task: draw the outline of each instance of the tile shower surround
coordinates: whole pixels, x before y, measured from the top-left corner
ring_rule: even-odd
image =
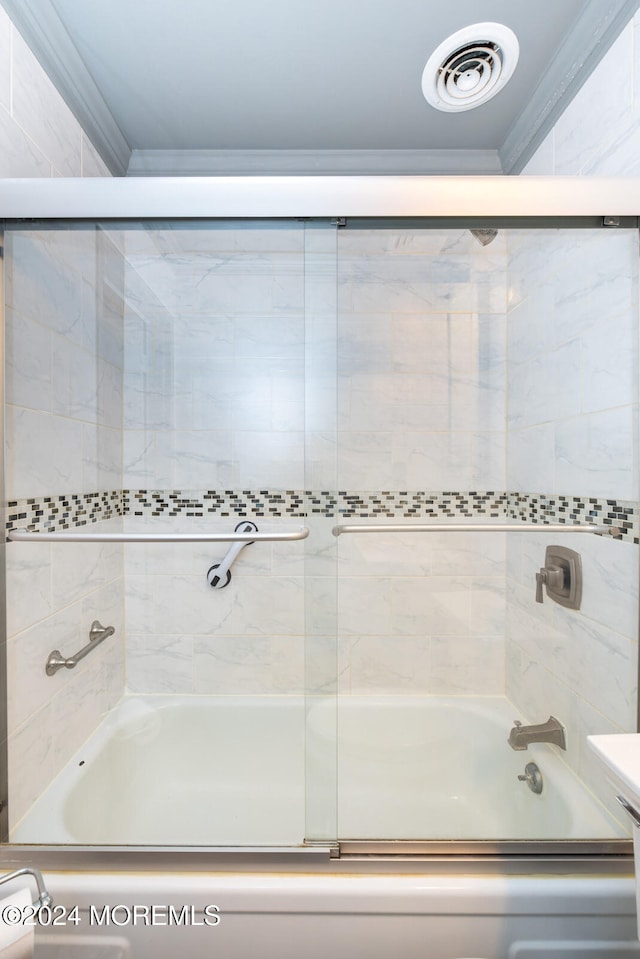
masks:
[[[333,270],[336,236],[325,235],[330,270],[323,272],[322,255],[301,276],[302,259],[285,252],[302,251],[303,235],[281,231],[274,252],[271,237],[252,230],[187,234],[169,230],[131,235],[140,250],[127,246],[127,283],[124,299],[125,354],[122,392],[108,408],[122,405],[123,472],[98,486],[88,470],[78,491],[113,490],[127,515],[142,512],[175,529],[190,512],[234,519],[261,510],[278,521],[299,511],[305,482],[313,488],[305,503],[312,534],[306,546],[278,544],[247,550],[229,589],[213,593],[203,580],[211,549],[126,547],[127,685],[133,692],[273,693],[335,690],[335,613],[340,624],[337,688],[342,692],[503,693],[518,655],[530,654],[528,633],[519,647],[505,639],[505,544],[513,557],[515,535],[416,537],[344,537],[335,551],[329,513],[357,523],[360,518],[462,517],[531,512],[534,517],[622,513],[632,496],[627,472],[583,485],[571,471],[572,449],[563,474],[538,479],[533,489],[587,492],[591,498],[518,496],[511,503],[503,491],[532,489],[532,478],[505,482],[505,418],[507,409],[507,338],[528,328],[525,306],[516,316],[505,274],[506,234],[482,252],[467,234],[441,236],[387,231],[343,234],[337,291]],[[600,729],[625,719],[611,692],[630,675],[633,650],[620,612],[613,639],[596,617],[617,595],[604,570],[598,578],[599,604],[582,614],[571,635],[574,653],[597,665],[608,638],[621,656],[600,703],[587,674],[569,688],[565,675],[558,675],[574,734],[582,729],[572,718],[590,708],[600,716]],[[29,459],[17,448],[20,484],[37,499],[75,487],[36,473],[29,484]],[[615,567],[628,566],[633,544],[582,536],[591,563],[607,554]],[[511,437],[526,450],[536,423],[511,418]],[[520,538],[522,581],[528,583],[533,556],[525,552],[535,535]],[[585,407],[585,429],[594,426],[611,414]],[[43,419],[36,409],[12,423],[15,431]],[[24,631],[13,642],[21,657],[29,651]],[[30,544],[20,554],[32,564],[41,548]],[[237,491],[227,497],[206,488],[213,474],[218,488]],[[41,322],[46,314],[33,317],[37,304],[26,302],[21,312]],[[551,457],[540,462],[555,462],[552,431],[546,430]],[[63,513],[86,507],[67,498]],[[373,474],[381,490],[364,493]],[[584,371],[571,361],[568,372],[579,377]],[[18,733],[24,739],[33,724],[25,722]],[[507,450],[514,463],[519,455],[517,444]],[[211,250],[211,241],[222,244],[222,257]],[[280,491],[289,483],[294,491],[283,499]],[[256,395],[271,397],[256,408]],[[628,681],[619,698],[627,704]]]

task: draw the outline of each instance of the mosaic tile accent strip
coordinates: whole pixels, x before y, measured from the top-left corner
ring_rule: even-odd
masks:
[[[125,515],[140,516],[184,516],[201,517],[211,513],[220,516],[242,517],[246,516],[300,518],[306,517],[305,494],[301,491],[203,491],[159,490],[123,490]]]
[[[304,518],[308,515],[323,515],[329,517],[357,518],[468,517],[476,516],[505,517],[506,494],[502,492],[384,492],[312,491],[226,491],[124,490],[125,515],[202,516],[206,515]]]
[[[590,497],[580,497],[556,494],[508,492],[506,514],[510,518],[532,523],[567,523],[568,525],[578,523],[593,523],[615,526],[622,530],[621,540],[640,544],[640,515],[637,504],[630,501],[613,500]]]
[[[342,517],[349,518],[435,518],[467,518],[480,516],[491,518],[504,518],[506,506],[506,493],[493,491],[480,492],[474,491],[456,492],[406,492],[384,491],[380,493],[362,492],[342,492],[338,493],[337,513]]]
[[[591,522],[617,526],[623,531],[622,540],[640,543],[640,511],[634,502],[549,494],[491,491],[416,491],[370,491],[172,490],[112,490],[98,493],[64,495],[8,501],[5,510],[5,530],[18,527],[36,531],[53,531],[79,527],[117,516],[203,516],[303,519],[308,516],[349,519],[465,519],[476,517],[517,520],[532,523],[572,523]]]
[[[31,498],[8,501],[5,508],[5,529],[24,528],[34,531],[59,531],[81,526],[124,515],[122,490],[112,490],[95,493],[61,495],[39,498]]]

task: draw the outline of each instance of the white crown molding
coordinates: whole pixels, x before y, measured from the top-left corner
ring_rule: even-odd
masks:
[[[494,175],[502,172],[497,150],[446,150],[271,150],[260,149],[230,150],[139,150],[133,149],[128,167],[127,176],[243,176],[268,175],[279,176],[316,175]]]
[[[100,92],[68,34],[50,0],[0,0],[2,5],[79,122],[85,133],[113,175],[124,176],[128,166],[131,150]]]
[[[640,6],[640,0],[585,0],[583,9],[567,34],[541,80],[507,135],[499,151],[502,168],[505,174],[519,174],[526,165],[581,87]]]

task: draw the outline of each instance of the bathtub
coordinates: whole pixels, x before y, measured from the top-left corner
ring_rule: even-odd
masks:
[[[629,834],[601,805],[565,763],[557,747],[538,743],[516,752],[506,742],[518,710],[504,697],[383,696],[379,697],[343,697],[338,710],[338,834],[342,839],[355,838],[509,840],[618,838]],[[538,764],[544,784],[540,794],[533,793],[519,777],[529,762]],[[309,750],[330,724],[319,717],[316,723],[312,708],[308,723],[317,736],[310,736]],[[318,705],[318,713],[331,707],[327,702]]]
[[[406,959],[455,959],[474,956],[490,959],[640,959],[640,947],[636,939],[634,884],[632,877],[502,877],[436,874],[374,875],[360,874],[351,866],[345,875],[312,875],[287,869],[280,873],[213,872],[194,874],[175,873],[44,873],[56,905],[69,911],[76,904],[80,922],[37,930],[35,959],[193,959],[243,959],[256,955],[270,959],[343,959],[385,959],[396,955]],[[217,926],[204,924],[205,907],[217,906],[219,919]],[[168,922],[169,906],[183,922]]]
[[[327,846],[304,849],[304,775],[330,768],[334,752],[331,730],[338,727],[340,792],[337,808],[338,829],[344,838],[434,838],[619,837],[623,832],[548,746],[538,745],[515,754],[505,743],[515,709],[501,697],[344,697],[337,712],[330,699],[310,701],[294,697],[217,697],[131,696],[123,699],[13,831],[14,843],[50,843],[200,845],[248,844],[295,847],[282,854],[261,850],[224,861],[205,851],[47,851],[22,846],[21,861],[32,854],[57,905],[68,912],[76,905],[81,922],[38,929],[35,959],[175,959],[176,954],[195,959],[242,959],[257,952],[269,959],[325,959],[329,955],[381,959],[397,954],[406,959],[455,959],[474,956],[512,959],[640,959],[636,930],[635,889],[629,862],[608,863],[602,875],[571,874],[583,867],[560,860],[559,875],[508,875],[513,863],[484,864],[476,860],[384,861],[346,856],[334,861]],[[535,795],[516,777],[533,757],[544,774],[543,794]],[[205,906],[217,906],[220,923],[205,925]]]
[[[14,843],[68,843],[102,845],[265,845],[288,846],[304,840],[304,700],[299,696],[125,696],[51,784],[9,836]]]
[[[295,846],[316,838],[305,831],[305,773],[311,790],[325,780],[331,784],[336,762],[332,734],[337,725],[337,806],[329,812],[337,821],[337,835],[344,840],[425,839],[429,840],[610,839],[628,835],[563,762],[556,747],[538,743],[519,753],[506,744],[516,710],[504,697],[348,696],[336,701],[287,696],[125,696],[11,832],[11,842],[107,845]],[[543,777],[543,792],[536,796],[519,777],[531,760],[538,765]],[[326,800],[336,803],[336,792],[328,788]]]

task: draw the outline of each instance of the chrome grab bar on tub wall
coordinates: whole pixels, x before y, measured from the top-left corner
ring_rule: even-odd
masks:
[[[341,525],[335,526],[332,531],[334,536],[349,534],[380,533],[402,533],[483,532],[533,532],[540,533],[553,532],[576,533],[587,533],[603,535],[609,535],[618,539],[622,534],[621,530],[614,526],[590,524],[579,525],[563,524],[435,524],[375,524]]]
[[[72,669],[90,652],[107,638],[115,633],[115,629],[113,626],[103,627],[98,620],[94,620],[90,627],[89,636],[90,641],[79,652],[68,658],[63,657],[59,649],[55,649],[50,653],[46,663],[45,670],[48,676],[54,675],[58,670],[63,668]]]
[[[83,532],[72,530],[36,532],[24,529],[12,529],[7,532],[8,539],[15,542],[100,542],[123,543],[184,542],[206,543],[211,542],[273,542],[302,540],[308,537],[310,531],[306,526],[293,531],[285,532],[270,532],[246,534],[241,532],[201,533],[171,533],[135,532],[129,533],[117,532]]]
[[[53,901],[46,889],[42,875],[38,869],[31,867],[25,867],[0,877],[0,885],[4,884],[23,876],[32,876],[35,880],[38,891],[38,899],[32,903],[36,910],[42,907],[51,906]]]

